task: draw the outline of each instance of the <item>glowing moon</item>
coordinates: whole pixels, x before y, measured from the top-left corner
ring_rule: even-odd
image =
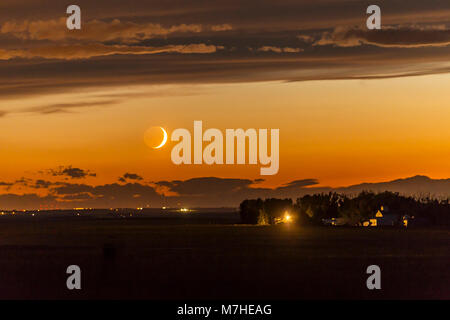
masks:
[[[158,149],[164,146],[167,141],[168,137],[167,133],[164,128],[160,127],[159,127],[162,131],[164,136],[162,142],[157,146],[151,148]]]

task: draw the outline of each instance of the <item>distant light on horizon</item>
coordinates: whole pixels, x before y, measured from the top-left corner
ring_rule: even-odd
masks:
[[[285,223],[288,223],[292,221],[292,218],[290,214],[286,211],[285,213],[284,220]]]

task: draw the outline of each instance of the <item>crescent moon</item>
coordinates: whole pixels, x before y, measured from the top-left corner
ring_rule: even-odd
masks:
[[[160,127],[160,128],[163,132],[164,136],[162,142],[161,141],[160,145],[153,147],[154,149],[158,149],[164,146],[167,141],[168,137],[167,133],[164,128]]]

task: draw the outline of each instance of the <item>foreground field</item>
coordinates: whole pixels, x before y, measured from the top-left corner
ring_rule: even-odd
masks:
[[[418,229],[414,230],[342,228],[310,228],[287,225],[264,227],[234,225],[225,220],[220,223],[204,220],[143,218],[139,219],[6,219],[0,220],[0,299],[34,298],[67,298],[71,299],[102,298],[201,299],[261,299],[371,298],[380,299],[431,298],[450,299],[449,252],[450,233],[448,229]],[[382,273],[382,291],[369,291],[366,287],[366,267],[372,264],[380,265]],[[82,291],[66,290],[66,267],[72,264],[80,265],[82,272]]]

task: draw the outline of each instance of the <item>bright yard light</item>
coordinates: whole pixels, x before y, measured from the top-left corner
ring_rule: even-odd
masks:
[[[287,223],[291,222],[292,217],[286,212],[285,214],[284,221]]]

